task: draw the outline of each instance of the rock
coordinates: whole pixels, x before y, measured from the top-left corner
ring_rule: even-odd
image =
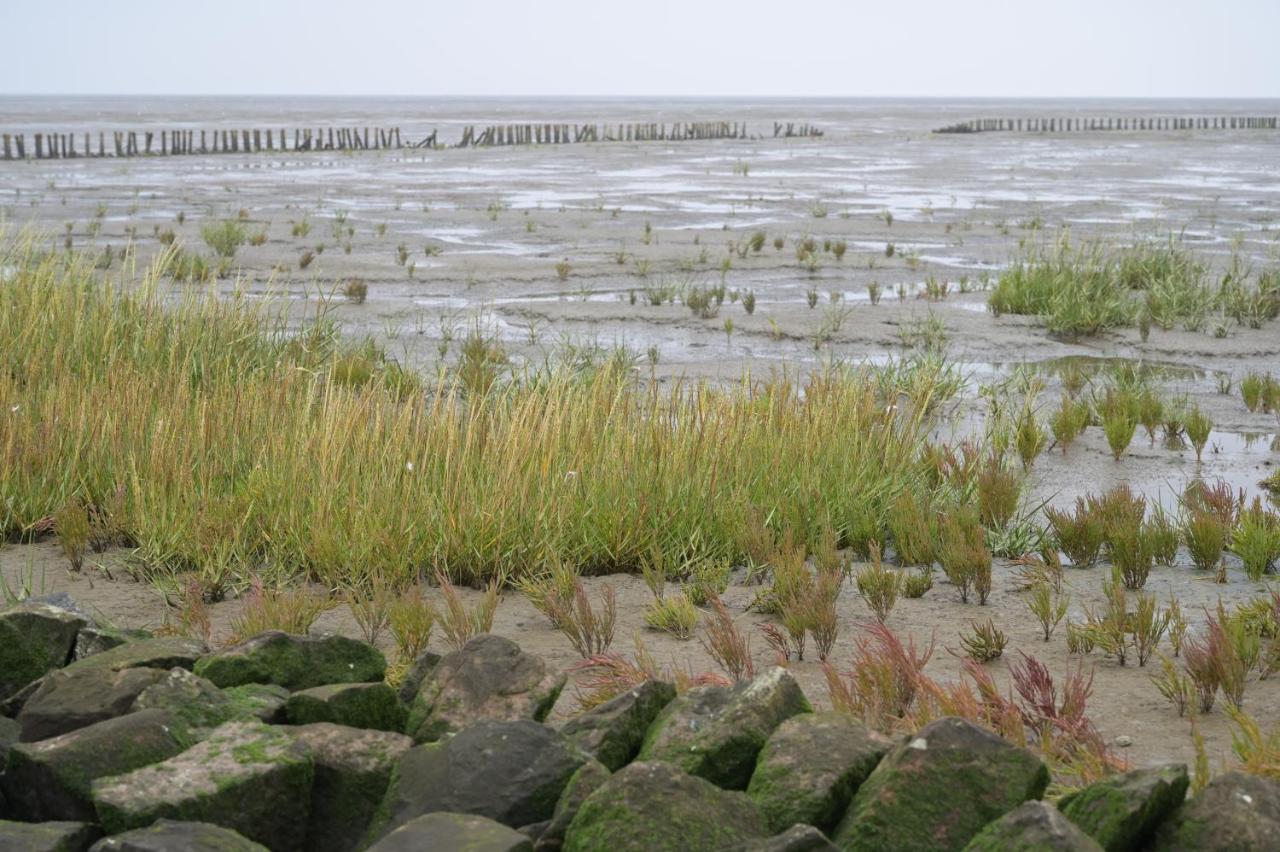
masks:
[[[1188,800],[1161,825],[1150,848],[1156,852],[1191,850],[1210,852],[1257,852],[1280,849],[1280,782],[1239,771],[1233,771],[1214,777],[1202,791]]]
[[[539,657],[525,653],[514,643],[500,636],[484,634],[472,638],[460,649],[445,656],[424,680],[413,702],[406,731],[418,743],[435,741],[444,735],[462,729],[477,720],[508,721],[526,719],[540,722],[547,717],[566,681],[565,674],[548,672],[545,662]]]
[[[85,852],[102,833],[96,825],[80,822],[47,822],[36,824],[0,820],[0,852]]]
[[[811,710],[802,690],[789,672],[778,666],[750,681],[733,687],[703,686],[689,690],[666,706],[649,729],[638,756],[640,760],[666,760],[677,764],[688,773],[704,778],[721,787],[741,790],[746,788],[754,770],[759,751],[776,728],[786,719]]]
[[[2,771],[8,751],[12,746],[20,740],[21,726],[16,720],[5,717],[0,717],[0,771]]]
[[[401,757],[412,745],[412,740],[403,734],[361,729],[328,723],[317,723],[280,730],[305,743],[312,751],[315,771],[311,794],[311,816],[307,829],[306,848],[315,852],[338,852],[357,848],[386,792],[392,771]]]
[[[205,741],[159,764],[116,777],[101,779],[93,783],[93,798],[101,825],[112,834],[146,826],[160,818],[209,822],[229,828],[273,850],[302,850],[310,809],[310,794],[313,778],[313,764],[310,749],[304,742],[258,722],[230,722],[214,730]]]
[[[582,803],[566,834],[564,849],[568,852],[647,852],[660,849],[723,849],[768,835],[767,824],[745,793],[722,790],[706,780],[687,774],[671,763],[663,761],[637,761],[619,770]]]
[[[286,718],[285,708],[290,692],[283,687],[272,684],[246,684],[241,686],[225,688],[223,692],[239,709],[239,714],[244,718],[256,718],[268,724],[283,724]]]
[[[393,688],[384,682],[376,683],[332,684],[295,692],[287,699],[286,716],[290,724],[301,725],[318,722],[326,722],[358,728],[401,732],[405,723],[405,710]]]
[[[15,745],[10,752],[6,769],[0,779],[10,811],[28,821],[64,820],[91,821],[96,819],[90,788],[94,779],[125,773],[167,759],[183,750],[173,731],[173,718],[165,712],[149,710],[103,721],[51,739]]]
[[[528,837],[504,825],[481,816],[443,812],[435,812],[418,817],[401,826],[372,846],[368,847],[367,852],[457,852],[462,849],[468,852],[530,852],[533,847]]]
[[[70,661],[78,631],[88,623],[87,618],[70,610],[29,600],[0,613],[0,700],[8,699],[30,683],[51,671],[63,667]]]
[[[92,847],[90,852],[258,852],[270,852],[263,846],[249,840],[232,830],[209,823],[161,819],[149,827],[129,831],[101,840]]]
[[[841,850],[960,849],[984,827],[1029,799],[1039,798],[1049,782],[1049,773],[1038,757],[963,719],[948,717],[929,723],[912,738],[889,752],[858,790],[832,839]]]
[[[567,722],[561,729],[562,733],[585,751],[593,756],[611,771],[616,771],[634,759],[644,740],[647,731],[661,710],[675,698],[676,692],[674,685],[663,681],[649,680],[586,712]]]
[[[410,705],[415,699],[423,681],[435,668],[442,659],[441,655],[428,651],[420,655],[413,663],[405,674],[398,689],[398,697],[403,704]]]
[[[893,745],[890,739],[869,729],[859,721],[844,713],[803,714],[787,719],[774,732],[761,751],[747,791],[774,832],[780,832],[797,823],[808,824],[825,831],[834,829],[846,810],[855,792]]]
[[[573,774],[589,759],[559,733],[534,721],[525,720],[505,722],[482,721],[440,742],[413,747],[399,761],[368,839],[375,839],[418,816],[436,810],[481,815],[513,828],[550,819],[558,799]]]
[[[783,832],[772,837],[750,841],[731,847],[734,852],[836,852],[836,848],[820,830],[811,825],[797,824]]]
[[[139,630],[120,631],[91,624],[81,628],[77,635],[72,660],[77,661],[113,649],[129,642],[152,638],[147,632]]]
[[[1160,823],[1185,800],[1189,781],[1186,766],[1182,764],[1170,764],[1107,777],[1061,799],[1057,805],[1062,814],[1109,852],[1127,852],[1145,847]]]
[[[575,772],[560,795],[550,820],[539,825],[536,833],[523,829],[535,842],[535,848],[541,852],[552,852],[561,848],[568,828],[585,799],[611,777],[609,769],[596,759],[591,759]]]
[[[166,671],[149,668],[130,668],[118,671],[104,667],[69,668],[49,673],[36,691],[26,702],[17,718],[22,728],[22,741],[31,742],[58,736],[92,724],[124,715],[130,712],[140,693],[166,678]]]
[[[983,828],[964,848],[965,852],[1100,852],[1101,848],[1096,841],[1069,820],[1053,805],[1036,800],[1026,802]]]
[[[252,683],[276,684],[290,690],[301,690],[333,683],[356,683],[382,680],[386,667],[385,656],[373,646],[338,635],[318,637],[293,635],[278,631],[268,631],[231,648],[202,657],[194,667],[195,673],[224,688]]]
[[[115,671],[120,671],[133,668],[152,668],[168,670],[174,668],[192,669],[196,661],[208,651],[207,647],[203,641],[184,637],[171,636],[140,639],[122,644],[73,663],[69,668],[107,667]]]
[[[9,718],[16,718],[27,701],[38,689],[43,683],[43,677],[30,683],[0,703],[0,715]]]

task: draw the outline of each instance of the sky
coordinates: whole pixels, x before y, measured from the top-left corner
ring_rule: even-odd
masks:
[[[0,0],[0,41],[4,56],[0,94],[272,94],[1071,97],[1280,97],[1280,0],[857,0],[628,0],[138,0],[63,0],[55,3]]]

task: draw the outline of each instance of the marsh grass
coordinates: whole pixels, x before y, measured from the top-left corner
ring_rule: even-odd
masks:
[[[873,547],[870,563],[855,573],[855,582],[858,593],[879,622],[884,622],[893,608],[902,589],[903,575],[896,570],[885,566],[882,561],[878,547]]]
[[[986,663],[1001,657],[1008,642],[1006,635],[994,625],[993,620],[988,619],[985,623],[971,622],[969,632],[962,631],[959,636],[963,653],[978,663]]]
[[[204,241],[219,257],[228,259],[233,258],[240,246],[244,245],[248,240],[248,235],[243,225],[234,220],[226,220],[214,225],[207,225],[201,228],[201,236]]]
[[[700,612],[682,591],[667,597],[655,598],[644,612],[645,624],[652,629],[668,633],[678,639],[686,640],[692,637],[700,619]]]
[[[1084,498],[1077,498],[1072,511],[1063,510],[1048,506],[1044,512],[1053,532],[1054,538],[1058,546],[1075,568],[1089,568],[1095,564],[1103,544],[1105,533],[1104,523],[1089,506]]]
[[[280,630],[291,634],[306,635],[320,615],[338,605],[339,601],[327,593],[306,588],[272,588],[261,577],[254,577],[247,592],[242,596],[239,613],[231,620],[227,644],[235,644],[269,630]]]
[[[940,538],[937,557],[948,579],[958,589],[962,603],[968,603],[971,592],[977,595],[979,605],[985,605],[991,589],[992,571],[992,555],[985,542],[985,534],[976,512],[969,507],[957,507],[948,513],[941,523]]]
[[[1252,506],[1240,512],[1231,537],[1230,550],[1241,558],[1245,571],[1251,580],[1258,581],[1280,561],[1280,515],[1263,508],[1260,499],[1256,498]]]

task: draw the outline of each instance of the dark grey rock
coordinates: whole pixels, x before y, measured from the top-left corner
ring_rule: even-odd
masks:
[[[245,838],[233,830],[203,822],[186,822],[161,819],[149,827],[133,830],[102,839],[91,848],[90,852],[269,852],[266,847]]]
[[[367,852],[468,852],[531,852],[532,844],[527,836],[502,824],[481,816],[446,812],[434,812],[413,819],[368,848]]]
[[[642,746],[646,733],[658,715],[677,695],[674,685],[663,681],[649,680],[570,720],[561,729],[562,733],[611,771],[616,771],[634,759]]]
[[[1101,848],[1096,841],[1069,820],[1054,805],[1034,799],[1024,803],[982,829],[965,847],[965,852],[1100,852]]]

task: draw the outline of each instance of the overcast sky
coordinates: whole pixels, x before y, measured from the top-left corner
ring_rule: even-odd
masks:
[[[59,2],[0,0],[1,93],[290,94],[418,94],[920,96],[1280,96],[1280,0],[846,0],[627,0],[63,0]]]

